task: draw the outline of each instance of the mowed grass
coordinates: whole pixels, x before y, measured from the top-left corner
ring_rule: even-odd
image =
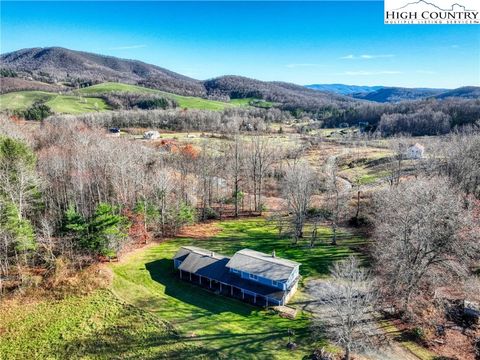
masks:
[[[317,346],[326,345],[322,340],[311,338],[309,327],[310,323],[308,314],[300,313],[295,320],[286,319],[269,311],[251,306],[236,300],[218,296],[189,283],[180,281],[173,269],[172,257],[180,246],[192,244],[228,255],[242,248],[249,248],[269,253],[273,250],[280,256],[301,262],[301,274],[305,277],[327,275],[329,266],[335,261],[354,253],[352,249],[363,244],[364,240],[347,233],[340,233],[338,247],[328,245],[331,238],[331,232],[325,228],[321,228],[319,244],[313,249],[309,248],[306,241],[293,246],[290,239],[278,237],[275,228],[260,218],[244,220],[220,222],[221,233],[207,240],[176,239],[146,248],[132,254],[121,262],[112,266],[115,275],[113,281],[113,291],[118,297],[135,306],[148,310],[160,319],[169,323],[179,335],[182,342],[198,344],[209,358],[234,359],[300,359],[309,354]],[[293,339],[299,346],[294,352],[286,349],[289,328],[295,332]],[[293,304],[303,302],[301,291],[292,300]]]
[[[60,300],[44,300],[40,302],[16,303],[1,304],[0,309],[0,356],[1,360],[42,359],[167,359],[194,357],[198,358],[203,351],[192,343],[187,344],[179,340],[175,333],[169,326],[150,313],[119,301],[109,290],[99,290],[87,296],[73,296]]]
[[[77,90],[76,92],[83,95],[89,95],[110,92],[127,92],[143,94],[158,94],[174,100],[183,108],[206,110],[215,110],[217,111],[222,110],[235,104],[224,102],[205,99],[197,97],[183,96],[162,91],[129,84],[109,82],[95,85]]]
[[[41,91],[19,91],[0,95],[0,111],[11,110],[23,110],[33,105],[34,103],[39,101],[44,102],[56,113],[74,114],[108,110],[109,108],[103,99],[98,98],[74,96],[75,95],[63,95]]]

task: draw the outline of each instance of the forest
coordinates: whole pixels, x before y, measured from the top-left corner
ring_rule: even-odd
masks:
[[[455,283],[462,299],[477,301],[480,285],[476,273],[480,259],[480,202],[480,139],[478,126],[467,126],[443,135],[419,140],[404,135],[382,139],[367,133],[356,132],[332,139],[314,130],[299,135],[294,119],[278,109],[230,109],[220,112],[170,110],[109,112],[69,116],[52,116],[40,122],[22,121],[2,116],[0,130],[1,291],[4,296],[44,289],[69,291],[68,280],[92,266],[121,259],[131,250],[159,240],[174,237],[186,227],[217,221],[261,216],[275,229],[289,251],[298,251],[307,257],[328,245],[333,250],[344,246],[346,228],[370,240],[356,250],[357,256],[347,258],[332,267],[332,280],[309,289],[319,279],[308,281],[305,291],[322,298],[339,322],[327,336],[349,354],[379,343],[378,334],[365,337],[364,318],[372,309],[393,320],[422,345],[434,337],[431,323],[449,323],[449,314],[462,308],[449,296],[439,297],[439,291],[452,291],[448,285]],[[461,340],[468,343],[468,355],[478,351],[470,321],[461,316],[458,320],[467,331]],[[414,141],[423,141],[429,154],[418,161],[410,159],[405,154]],[[146,128],[157,128],[167,137],[152,141],[141,140],[136,135]],[[376,181],[367,183],[362,173],[364,165],[373,166]],[[107,128],[120,127],[124,133],[119,137],[110,137]],[[361,267],[357,257],[368,255],[368,268]],[[385,118],[385,131],[395,125],[395,118]],[[339,288],[338,284],[351,276],[355,273],[355,281]],[[440,128],[446,118],[434,113]],[[452,346],[460,346],[453,339],[443,337]],[[351,306],[355,311],[351,314],[344,306]],[[328,230],[327,240],[319,235]],[[428,307],[430,314],[422,313]]]

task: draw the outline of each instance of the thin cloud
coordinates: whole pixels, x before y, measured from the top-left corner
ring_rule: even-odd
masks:
[[[293,64],[287,64],[286,67],[289,68],[309,67],[319,67],[323,66],[323,64],[307,63],[295,63]]]
[[[350,60],[357,59],[361,59],[366,60],[370,59],[387,58],[391,58],[395,56],[394,54],[363,54],[359,55],[350,54],[340,57],[340,59],[352,59]]]
[[[144,48],[147,46],[144,44],[139,44],[141,45],[137,45],[121,46],[108,48],[108,50],[122,50],[135,49]]]
[[[363,76],[382,75],[390,75],[401,74],[401,72],[399,71],[383,70],[385,71],[348,71],[341,73],[337,74],[339,75],[356,76]]]

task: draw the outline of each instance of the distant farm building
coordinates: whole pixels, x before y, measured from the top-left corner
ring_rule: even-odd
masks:
[[[231,258],[208,250],[192,246],[185,246],[180,248],[174,257],[174,266],[179,272],[179,276],[182,280],[186,280],[224,295],[241,299],[259,306],[274,306],[285,305],[297,290],[298,282],[300,277],[299,272],[300,263],[293,261],[276,257],[274,251],[271,255],[248,249],[241,250],[234,254]]]
[[[147,140],[155,140],[160,138],[160,133],[158,131],[154,131],[152,130],[144,133],[143,138]]]
[[[408,159],[421,159],[424,155],[424,146],[423,146],[420,144],[416,143],[415,145],[410,146],[407,150],[407,154],[406,154]]]

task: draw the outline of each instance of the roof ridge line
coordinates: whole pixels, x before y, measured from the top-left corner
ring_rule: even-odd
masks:
[[[277,264],[287,267],[295,267],[296,265],[289,266],[289,265],[280,263],[283,261],[294,262],[288,259],[281,258],[280,261],[271,261],[274,262]],[[266,259],[259,256],[251,255],[247,255],[255,258],[261,260],[269,261],[268,258]],[[268,254],[264,253],[251,249],[246,248],[239,251],[241,251],[245,250],[252,251],[259,253],[264,254],[268,256]],[[272,259],[276,259],[278,258],[272,257],[269,258]],[[245,255],[247,254],[242,254]]]

